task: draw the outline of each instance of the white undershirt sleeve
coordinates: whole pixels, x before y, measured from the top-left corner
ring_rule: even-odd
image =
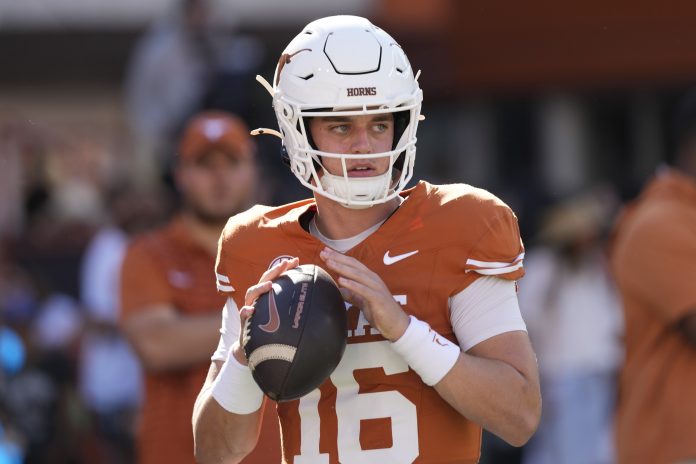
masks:
[[[220,329],[221,336],[216,350],[210,359],[213,361],[220,361],[224,362],[227,358],[228,351],[233,344],[238,341],[241,328],[238,305],[230,296],[224,306],[222,312],[222,325]]]
[[[514,331],[526,331],[526,326],[522,317],[518,302],[515,282],[492,276],[482,276],[466,288],[449,299],[450,313],[450,320],[461,349],[465,352],[482,341],[503,333]]]

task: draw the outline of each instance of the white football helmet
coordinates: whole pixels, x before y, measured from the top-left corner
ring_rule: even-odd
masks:
[[[422,92],[408,60],[402,49],[391,36],[364,18],[353,16],[335,16],[319,19],[309,24],[288,45],[281,56],[271,86],[262,78],[256,77],[273,96],[273,105],[281,133],[261,128],[254,133],[272,132],[281,137],[293,172],[303,185],[350,208],[364,208],[390,200],[400,193],[412,177],[416,150],[416,132],[421,110]],[[307,117],[368,115],[369,114],[394,113],[395,139],[391,151],[371,154],[330,153],[318,150],[313,144],[306,121]],[[345,160],[353,158],[375,158],[390,157],[390,169],[382,175],[371,177],[348,177]],[[343,168],[342,176],[329,174],[322,164],[323,157],[340,158]]]

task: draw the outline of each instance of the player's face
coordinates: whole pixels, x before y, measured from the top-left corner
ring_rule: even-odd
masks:
[[[318,150],[330,153],[351,154],[369,154],[386,152],[392,150],[394,132],[393,115],[389,113],[372,115],[317,117],[310,120],[310,128],[311,134]],[[368,177],[383,174],[390,166],[390,157],[346,159],[347,172],[349,177]],[[331,158],[326,156],[321,159],[324,166],[332,175],[344,175],[340,158]]]
[[[214,151],[201,156],[198,160],[183,162],[178,170],[177,176],[178,185],[184,197],[185,206],[197,217],[207,222],[221,222],[247,206],[252,196],[255,180],[256,170],[251,160],[230,156],[219,151]]]

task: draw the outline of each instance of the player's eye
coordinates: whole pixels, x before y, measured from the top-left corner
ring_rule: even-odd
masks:
[[[386,132],[389,128],[389,124],[387,123],[378,123],[374,125],[374,131],[380,133]]]
[[[344,135],[348,133],[350,127],[346,124],[339,124],[337,125],[333,125],[329,127],[329,130],[333,133]]]

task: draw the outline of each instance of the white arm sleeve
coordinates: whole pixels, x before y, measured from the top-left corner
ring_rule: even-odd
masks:
[[[462,291],[450,298],[449,302],[451,323],[461,349],[465,352],[479,343],[494,336],[507,332],[516,331],[526,331],[526,326],[520,312],[517,296],[515,282],[491,276],[484,276],[479,278]]]
[[[224,362],[227,358],[229,349],[233,344],[239,340],[239,336],[241,331],[241,327],[238,307],[233,299],[229,297],[224,306],[222,312],[222,325],[220,329],[221,337],[217,348],[211,359],[213,361],[220,361]]]

